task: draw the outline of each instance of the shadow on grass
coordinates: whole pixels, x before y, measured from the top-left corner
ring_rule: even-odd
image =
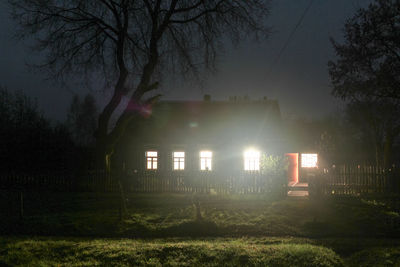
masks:
[[[158,237],[197,237],[216,236],[220,236],[221,230],[214,222],[205,220],[193,220],[191,221],[184,221],[184,222],[166,227],[161,227],[155,228],[149,225],[141,223],[129,223],[121,226],[121,230],[120,235],[127,237],[153,238]]]
[[[202,196],[202,214],[203,220],[195,221],[196,215],[190,196],[169,194],[163,195],[131,195],[131,203],[128,207],[129,216],[123,222],[119,221],[118,204],[118,196],[106,194],[72,194],[27,195],[27,205],[24,219],[20,220],[18,214],[10,215],[10,210],[7,204],[8,195],[3,195],[0,202],[0,235],[26,235],[92,237],[130,237],[134,238],[171,237],[231,237],[252,236],[256,237],[267,236],[291,236],[317,238],[340,237],[400,237],[400,213],[379,201],[356,198],[329,198],[318,200],[291,200],[271,201],[249,196],[239,197]]]
[[[165,237],[170,236],[188,236],[193,237],[212,236],[216,236],[220,233],[220,229],[218,227],[214,222],[205,220],[197,220],[195,221],[187,221],[180,224],[171,226],[160,230],[160,234]]]

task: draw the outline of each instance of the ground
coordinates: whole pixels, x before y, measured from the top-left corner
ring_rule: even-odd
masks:
[[[119,198],[117,194],[77,193],[24,193],[24,218],[19,218],[19,193],[0,192],[0,261],[0,265],[87,265],[178,265],[225,265],[315,266],[387,266],[400,265],[400,222],[394,198],[333,197],[321,199],[290,199],[278,200],[259,195],[237,195],[233,196],[168,194],[133,194],[127,196],[128,214],[123,220],[119,220]],[[200,199],[203,220],[196,220],[193,199]]]

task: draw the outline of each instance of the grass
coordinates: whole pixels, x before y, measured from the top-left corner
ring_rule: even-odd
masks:
[[[177,238],[155,239],[114,239],[55,237],[0,237],[0,266],[159,266],[311,266],[400,266],[400,241],[395,239],[345,239],[341,238],[331,239],[313,239],[288,237],[236,238],[211,238],[193,239]]]
[[[198,195],[201,205],[202,220],[197,221],[191,195],[179,194],[128,194],[128,213],[124,220],[119,220],[119,198],[117,194],[75,193],[24,193],[24,216],[21,220],[18,215],[19,205],[17,193],[0,191],[0,246],[0,266],[56,266],[84,266],[107,265],[135,266],[139,265],[160,266],[372,266],[400,266],[400,217],[396,210],[382,200],[357,198],[335,198],[312,200],[296,200],[288,199],[276,201],[259,195],[239,196]]]
[[[275,201],[258,196],[199,196],[203,221],[195,220],[195,210],[192,204],[192,196],[181,194],[134,194],[128,196],[128,214],[123,221],[119,221],[119,199],[117,194],[75,193],[32,193],[24,195],[24,217],[21,221],[18,215],[18,195],[14,193],[0,192],[0,217],[4,218],[0,223],[0,234],[11,234],[111,237],[138,237],[142,238],[155,237],[194,237],[209,236],[230,237],[253,236],[290,236],[319,238],[336,237],[368,238],[375,237],[400,237],[400,217],[398,213],[381,202],[355,198],[311,200],[294,200],[290,199]]]
[[[371,249],[367,249],[354,254],[347,260],[348,266],[352,266],[377,267],[396,266],[400,266],[400,247],[396,247],[384,248],[376,247]]]
[[[265,244],[251,240],[240,239],[176,240],[135,240],[123,239],[119,240],[111,239],[65,239],[43,238],[35,239],[13,238],[2,238],[1,242],[0,255],[0,265],[27,266],[25,265],[46,266],[94,266],[98,265],[133,266],[249,266],[343,266],[343,261],[337,254],[330,249],[321,246],[285,242]]]

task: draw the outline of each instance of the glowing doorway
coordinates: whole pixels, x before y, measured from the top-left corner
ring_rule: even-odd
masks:
[[[286,156],[288,159],[289,163],[287,176],[288,178],[288,184],[291,185],[295,184],[299,182],[299,168],[298,163],[299,153],[287,153]]]

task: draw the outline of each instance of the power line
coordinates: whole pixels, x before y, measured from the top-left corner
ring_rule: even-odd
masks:
[[[278,63],[279,60],[291,41],[293,39],[294,35],[298,29],[307,13],[311,7],[314,1],[315,0],[310,0],[309,4],[307,6],[303,12],[297,23],[290,33],[287,40],[286,41],[280,50],[277,56],[273,62],[272,63],[269,69],[264,77],[264,80],[270,75],[272,71],[274,66]]]

